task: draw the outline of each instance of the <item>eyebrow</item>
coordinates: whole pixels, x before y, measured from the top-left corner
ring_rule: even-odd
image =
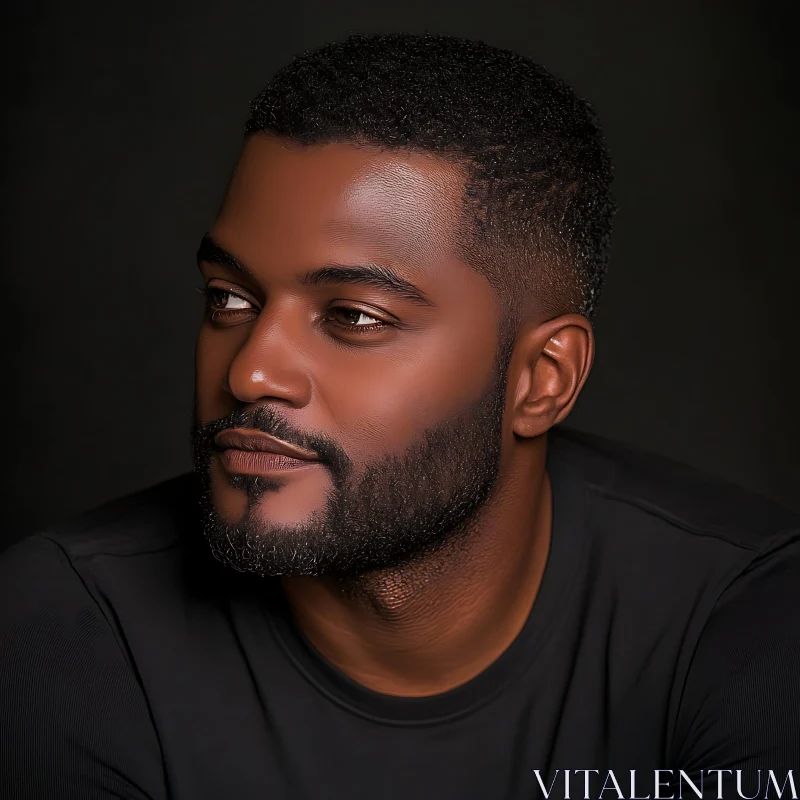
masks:
[[[406,280],[387,267],[371,263],[354,265],[329,263],[298,276],[297,281],[301,286],[321,286],[346,284],[367,286],[390,293],[415,304],[426,306],[435,305],[419,287]],[[198,265],[202,262],[212,263],[227,269],[244,273],[256,280],[253,272],[216,242],[210,234],[206,234],[201,241],[197,254]]]
[[[219,245],[210,234],[204,234],[197,252],[197,260],[198,266],[203,262],[214,264],[221,266],[230,270],[245,273],[255,280],[255,277],[251,271],[231,254]]]

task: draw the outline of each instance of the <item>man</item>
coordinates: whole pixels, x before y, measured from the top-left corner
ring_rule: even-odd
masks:
[[[612,211],[609,159],[593,113],[565,85],[522,56],[477,43],[439,36],[357,36],[304,55],[279,72],[253,104],[242,151],[217,217],[197,253],[206,305],[197,343],[193,472],[115,502],[20,542],[2,560],[2,797],[264,798],[796,797],[800,772],[800,519],[786,510],[680,465],[600,439],[560,430],[587,378],[595,352],[592,325],[605,270]]]

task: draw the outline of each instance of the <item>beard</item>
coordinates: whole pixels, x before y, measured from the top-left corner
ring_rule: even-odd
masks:
[[[475,516],[491,495],[499,471],[507,376],[513,342],[501,336],[494,373],[480,396],[458,413],[421,431],[404,451],[372,460],[357,474],[347,454],[327,436],[298,433],[284,422],[271,407],[240,408],[225,417],[200,426],[195,418],[191,439],[194,468],[202,484],[200,507],[203,533],[214,557],[229,568],[262,576],[329,575],[351,583],[374,571],[394,570],[421,560],[465,537]],[[220,430],[246,426],[315,452],[332,476],[332,488],[323,507],[300,524],[273,524],[258,517],[257,506],[264,494],[282,489],[280,479],[238,475],[229,476],[228,484],[247,493],[247,509],[240,520],[232,525],[221,518],[214,506],[210,465],[214,452],[213,438]]]

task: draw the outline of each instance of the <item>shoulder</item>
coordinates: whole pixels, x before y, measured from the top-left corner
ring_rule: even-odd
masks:
[[[737,768],[789,768],[796,765],[797,747],[800,740],[800,542],[794,542],[767,556],[754,560],[720,596],[697,642],[682,691],[673,747],[678,767],[700,768],[702,756],[715,752],[718,763]]]
[[[107,600],[111,587],[99,586],[108,572],[110,583],[120,571],[112,572],[109,564],[130,561],[132,557],[174,549],[179,539],[181,515],[186,516],[196,488],[188,474],[111,501],[18,541],[0,553],[0,634],[7,654],[15,658],[46,659],[68,658],[70,648],[83,653],[117,651],[114,657],[127,658],[123,638]],[[93,649],[95,640],[102,640],[103,648]],[[36,643],[36,648],[27,649],[25,642]]]
[[[24,636],[27,630],[36,627],[43,631],[49,627],[54,632],[77,628],[78,622],[94,616],[94,603],[64,551],[53,541],[35,534],[20,540],[0,554],[0,635],[7,646],[11,637]]]
[[[123,556],[151,552],[177,545],[180,532],[191,522],[199,500],[200,487],[194,473],[187,473],[112,500],[87,511],[74,515],[59,523],[38,532],[37,537],[54,542],[72,561],[103,554]]]
[[[111,598],[117,585],[139,563],[138,570],[152,571],[155,558],[179,550],[183,540],[182,531],[193,524],[199,490],[190,472],[72,516],[65,521],[19,540],[0,554],[0,629],[7,633],[25,631],[31,636],[39,636],[46,644],[45,627],[50,626],[54,635],[74,637],[76,642],[91,635],[96,628],[122,642],[123,636],[115,618]]]
[[[739,553],[747,562],[800,538],[800,514],[721,478],[668,458],[611,439],[560,427],[552,432],[551,440],[556,456],[580,475],[599,518],[630,523],[638,520],[642,529],[661,531],[662,535],[674,534],[673,541],[676,545],[682,541],[688,547],[693,540],[711,539],[717,542],[716,552]]]
[[[720,478],[663,457],[604,438],[568,430],[558,430],[553,438],[554,459],[567,466],[575,485],[580,486],[586,509],[582,547],[588,553],[591,599],[599,609],[607,609],[611,629],[621,631],[617,645],[634,676],[647,669],[668,669],[670,691],[667,729],[684,726],[677,738],[692,739],[685,723],[700,708],[721,704],[734,714],[734,700],[749,681],[789,703],[794,695],[777,681],[779,662],[800,688],[796,650],[800,641],[800,515]],[[746,689],[750,698],[759,696],[755,689]],[[635,640],[624,631],[636,630]]]
[[[0,554],[0,659],[5,680],[15,689],[5,696],[8,701],[29,695],[29,699],[46,702],[45,697],[54,686],[61,686],[73,680],[97,680],[113,666],[115,672],[122,674],[129,668],[122,645],[99,605],[64,551],[52,540],[34,534],[18,542]],[[60,703],[68,701],[66,696],[54,697],[49,698]],[[48,687],[47,693],[37,687]]]
[[[175,549],[184,526],[191,523],[198,492],[191,473],[109,502],[14,543],[0,554],[0,674],[4,690],[0,694],[0,796],[51,797],[67,788],[77,796],[110,796],[130,798],[157,798],[165,795],[161,749],[144,688],[111,596],[135,563],[147,575],[161,554]],[[140,595],[153,591],[146,581],[136,589]]]
[[[162,785],[160,747],[150,720],[147,702],[122,642],[63,548],[52,539],[32,535],[16,543],[0,555],[0,673],[4,687],[0,695],[0,796],[10,796],[24,787],[28,797],[53,796],[65,786],[85,796],[96,796],[105,791],[119,797],[157,797]]]
[[[663,643],[666,631],[674,633],[671,700],[667,728],[670,765],[696,774],[713,766],[736,769],[792,767],[800,738],[800,515],[756,494],[675,461],[604,438],[560,429],[553,438],[556,459],[567,465],[583,488],[589,510],[587,547],[593,548],[595,572],[608,576],[605,585],[613,585],[615,595],[629,600],[615,605],[617,617],[628,615],[634,620],[638,644],[649,636]]]

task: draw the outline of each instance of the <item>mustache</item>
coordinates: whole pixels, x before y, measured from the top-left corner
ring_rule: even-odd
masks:
[[[296,429],[280,416],[276,409],[270,406],[262,406],[251,408],[239,406],[224,416],[201,425],[197,424],[196,411],[194,417],[195,421],[192,433],[193,446],[196,453],[205,455],[213,449],[214,438],[220,431],[236,428],[248,428],[270,435],[303,449],[316,453],[321,461],[340,475],[351,467],[351,461],[342,448],[328,436],[318,433],[304,433]]]

